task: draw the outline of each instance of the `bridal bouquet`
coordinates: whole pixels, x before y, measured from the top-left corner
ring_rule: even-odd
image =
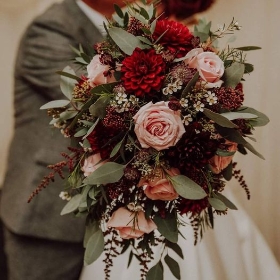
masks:
[[[107,39],[95,45],[88,53],[81,48],[75,49],[76,55],[75,62],[82,66],[84,74],[79,76],[68,66],[61,72],[61,89],[66,98],[49,102],[43,106],[52,118],[51,125],[60,129],[63,135],[72,139],[68,154],[63,153],[64,160],[51,166],[53,172],[43,180],[33,196],[58,174],[63,177],[62,170],[68,167],[69,172],[62,198],[68,200],[61,214],[73,213],[78,216],[87,216],[85,240],[85,264],[93,263],[104,251],[105,273],[108,280],[113,258],[127,250],[131,250],[129,263],[134,254],[142,266],[140,279],[163,279],[163,261],[168,265],[175,277],[180,280],[179,264],[167,253],[167,248],[182,257],[182,251],[177,242],[181,227],[185,226],[184,217],[190,219],[196,242],[207,226],[213,227],[214,216],[228,213],[228,209],[237,209],[223,194],[226,184],[234,176],[249,195],[249,189],[232,159],[237,151],[245,155],[249,151],[263,158],[249,142],[254,128],[268,123],[268,118],[259,111],[243,105],[245,95],[243,89],[244,76],[253,71],[253,66],[246,61],[245,52],[259,48],[254,46],[218,49],[218,43],[221,38],[240,29],[236,20],[213,31],[210,24],[201,19],[192,32],[182,24],[156,15],[153,3],[144,7],[129,5],[125,12],[115,5],[116,15],[104,26],[107,32]],[[162,258],[149,270],[148,263],[153,257],[153,246],[163,245]]]

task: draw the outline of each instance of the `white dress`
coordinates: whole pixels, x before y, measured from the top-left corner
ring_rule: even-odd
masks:
[[[202,240],[195,247],[193,244],[193,231],[191,226],[187,226],[180,228],[187,240],[180,238],[179,244],[183,251],[184,255],[184,261],[175,254],[171,256],[176,259],[180,266],[182,280],[280,280],[280,267],[261,234],[246,213],[238,205],[238,211],[229,211],[226,216],[218,216],[215,220],[215,230],[207,229]],[[129,268],[127,268],[128,258],[128,253],[115,258],[110,280],[139,280],[140,277],[138,261],[134,259]],[[91,265],[84,267],[81,275],[80,280],[105,280],[103,270],[104,265],[102,261],[103,255],[96,262]],[[164,262],[164,280],[176,280]],[[160,252],[155,252],[155,259],[159,259]],[[152,267],[157,261],[151,264]]]

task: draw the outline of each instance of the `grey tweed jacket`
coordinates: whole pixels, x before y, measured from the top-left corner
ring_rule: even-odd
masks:
[[[64,98],[60,91],[59,86],[60,77],[55,72],[64,68],[74,55],[69,46],[76,46],[80,43],[89,46],[103,39],[101,34],[79,8],[74,0],[65,0],[61,3],[53,5],[44,13],[35,19],[28,28],[21,41],[15,67],[14,97],[15,123],[15,131],[10,147],[7,171],[4,182],[1,201],[1,217],[6,227],[15,233],[23,235],[49,239],[76,242],[82,241],[84,230],[84,220],[71,215],[59,216],[65,203],[58,196],[63,187],[63,181],[58,178],[38,195],[28,205],[27,201],[30,195],[40,182],[44,175],[48,175],[49,170],[45,166],[63,160],[60,153],[67,150],[68,140],[63,138],[59,131],[50,128],[49,123],[51,119],[47,116],[46,111],[40,111],[39,107],[51,100]]]

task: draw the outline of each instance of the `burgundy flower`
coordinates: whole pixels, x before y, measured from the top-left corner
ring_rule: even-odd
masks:
[[[107,128],[101,123],[99,123],[92,132],[88,135],[86,139],[87,139],[94,154],[95,153],[100,153],[102,159],[106,159],[110,157],[109,156],[116,143],[112,143],[108,144],[109,140],[115,136],[112,130]]]
[[[179,22],[163,19],[165,20],[158,20],[156,26],[155,30],[153,34],[153,38],[155,41],[160,38],[158,42],[160,44],[167,48],[170,52],[175,53],[177,57],[181,57],[185,55],[189,51],[193,48],[193,43],[192,41],[194,37],[190,31],[186,26]]]
[[[138,97],[151,96],[156,92],[160,90],[165,77],[164,74],[165,68],[165,64],[161,55],[157,54],[153,48],[147,51],[136,48],[131,56],[127,57],[123,60],[123,64],[121,68],[123,85],[128,93],[133,94]]]

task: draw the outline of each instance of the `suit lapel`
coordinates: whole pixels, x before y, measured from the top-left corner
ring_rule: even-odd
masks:
[[[79,7],[76,2],[76,0],[65,0],[63,4],[64,4],[68,7],[66,8],[69,12],[69,17],[70,17],[76,22],[75,27],[73,31],[73,38],[74,36],[76,42],[79,43],[83,44],[83,46],[88,47],[86,46],[91,46],[97,42],[99,42],[103,40],[103,36],[102,35],[98,29],[89,19],[82,11]]]

